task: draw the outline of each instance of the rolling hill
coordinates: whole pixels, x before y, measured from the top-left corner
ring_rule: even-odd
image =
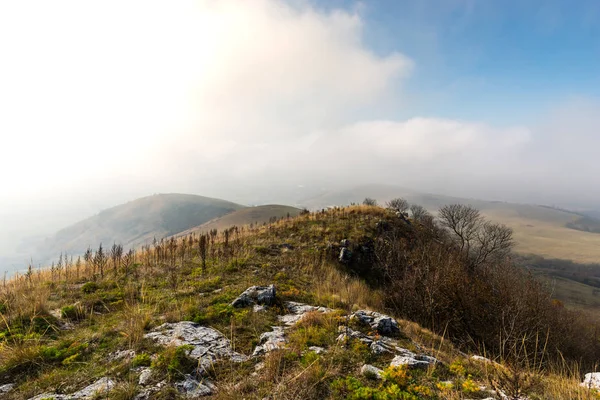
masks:
[[[301,204],[311,209],[325,208],[329,206],[356,203],[361,203],[366,196],[376,199],[381,205],[395,197],[402,197],[412,203],[421,205],[434,213],[443,205],[452,203],[469,204],[480,210],[483,215],[494,221],[504,223],[513,229],[516,242],[516,252],[524,254],[534,254],[549,258],[565,259],[583,263],[600,263],[600,234],[590,231],[583,231],[571,228],[581,220],[581,214],[543,206],[463,198],[416,192],[412,190],[392,185],[365,185],[348,189],[328,192],[315,197],[304,199]]]
[[[207,232],[213,229],[222,230],[234,226],[242,226],[252,224],[259,224],[269,223],[272,218],[295,217],[302,211],[294,207],[282,205],[263,205],[259,206],[243,208],[217,218],[200,225],[177,234],[176,236],[183,236],[192,233]]]
[[[139,246],[145,243],[149,243],[155,238],[161,238],[178,233],[234,211],[244,208],[244,206],[223,200],[213,198],[184,194],[159,194],[138,199],[106,210],[94,216],[61,230],[51,237],[45,240],[39,252],[44,257],[54,257],[58,252],[65,251],[71,254],[81,254],[90,246],[94,248],[101,243],[108,245],[115,243],[119,243],[128,248]]]

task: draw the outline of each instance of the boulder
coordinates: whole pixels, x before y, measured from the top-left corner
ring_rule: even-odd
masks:
[[[400,354],[394,357],[391,362],[389,366],[398,366],[405,365],[411,368],[426,368],[438,362],[438,360],[433,357],[428,356],[424,355],[418,355],[406,349],[400,349]]]
[[[253,356],[258,356],[263,355],[274,350],[280,349],[284,347],[287,342],[284,332],[283,327],[277,326],[273,326],[273,331],[269,332],[265,332],[260,335],[259,342],[253,353]]]
[[[360,373],[364,376],[370,379],[375,379],[379,380],[383,378],[382,376],[383,370],[380,369],[374,366],[367,364],[366,364],[361,367]]]
[[[276,293],[275,286],[272,284],[268,286],[252,286],[247,289],[230,304],[234,307],[238,307],[238,308],[250,306],[256,304],[267,305],[271,305],[275,303]]]
[[[387,315],[372,311],[364,310],[359,310],[352,315],[352,318],[356,318],[363,323],[368,325],[375,331],[384,336],[397,336],[400,334],[400,330],[397,321],[393,318]]]
[[[346,263],[347,263],[351,260],[352,254],[351,250],[350,249],[346,247],[342,247],[338,258],[339,262]]]
[[[591,389],[600,389],[600,372],[594,372],[592,373],[586,373],[584,377],[584,381],[580,385]]]
[[[165,346],[174,346],[191,345],[194,349],[190,351],[189,356],[199,361],[199,366],[206,370],[215,361],[221,359],[228,359],[235,362],[242,362],[247,360],[246,356],[233,351],[230,341],[219,332],[211,328],[205,327],[190,321],[183,321],[176,323],[165,323],[143,336]]]

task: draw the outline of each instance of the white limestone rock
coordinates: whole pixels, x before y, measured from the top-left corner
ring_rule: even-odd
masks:
[[[190,321],[183,321],[176,323],[165,323],[143,336],[165,346],[174,346],[191,345],[193,348],[188,355],[193,358],[199,361],[199,366],[206,371],[215,361],[221,359],[228,359],[235,362],[241,362],[246,361],[248,357],[232,350],[230,341],[219,332],[211,328],[205,327]]]

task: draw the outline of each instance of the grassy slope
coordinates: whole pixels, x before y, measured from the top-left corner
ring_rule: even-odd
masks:
[[[243,207],[241,205],[218,199],[184,194],[159,194],[138,199],[103,211],[92,217],[61,230],[45,242],[43,252],[46,256],[56,256],[58,252],[66,251],[70,254],[81,254],[90,246],[97,246],[100,242],[109,247],[114,242],[122,244],[127,248],[133,247],[152,242],[153,238],[160,238],[180,232]]]
[[[259,225],[269,223],[272,218],[278,219],[288,217],[286,216],[294,217],[298,215],[301,210],[294,207],[282,205],[262,205],[260,206],[243,208],[212,220],[177,234],[176,236],[184,236],[193,233],[204,233],[214,229],[221,231],[230,227],[234,226]]]
[[[269,355],[258,375],[251,375],[259,359],[240,364],[218,363],[210,375],[219,388],[217,399],[261,399],[268,395],[278,399],[348,399],[343,387],[336,395],[336,387],[344,386],[344,382],[376,390],[381,384],[359,376],[360,366],[366,362],[383,367],[389,360],[389,355],[374,356],[358,343],[348,347],[337,345],[335,341],[340,315],[359,307],[381,309],[380,294],[370,289],[363,283],[341,273],[336,262],[322,258],[322,250],[344,238],[355,241],[385,215],[382,209],[359,207],[344,215],[317,220],[310,216],[303,216],[251,231],[246,230],[232,240],[226,253],[221,244],[209,251],[207,271],[203,271],[197,255],[192,250],[173,271],[154,263],[152,253],[138,255],[136,266],[125,276],[123,271],[109,271],[104,279],[97,278],[97,290],[85,290],[83,284],[93,279],[87,267],[53,279],[46,272],[12,281],[2,291],[3,317],[11,323],[11,330],[3,330],[0,348],[0,383],[18,382],[17,389],[4,398],[21,399],[49,390],[70,393],[106,374],[119,381],[118,387],[109,397],[113,399],[131,399],[136,390],[136,375],[127,361],[109,361],[107,355],[117,350],[132,349],[139,353],[154,354],[169,357],[169,351],[155,346],[142,338],[146,331],[166,321],[193,320],[219,330],[232,339],[237,351],[250,354],[261,333],[269,330],[282,310],[279,305],[264,313],[254,313],[248,310],[233,309],[227,304],[249,285],[276,283],[280,301],[291,300],[326,306],[340,310],[328,317],[313,318],[291,331],[289,349]],[[424,372],[409,373],[407,378],[397,377],[408,391],[422,394],[404,398],[454,399],[479,397],[477,393],[469,393],[467,389],[486,382],[486,369],[479,364],[469,362],[446,341],[410,322],[401,321],[402,345],[413,350],[420,349],[441,359],[446,365]],[[575,372],[572,376],[548,374],[543,377],[540,399],[593,399],[592,395],[578,386],[579,375]],[[82,311],[75,322],[75,330],[53,331],[55,322],[45,311],[77,303]],[[309,345],[319,345],[329,348],[329,353],[319,357],[302,355]],[[27,325],[33,315],[45,316],[45,324]],[[158,364],[154,367],[157,381],[169,375]],[[450,379],[456,384],[441,390],[438,383]],[[472,375],[471,384],[464,386],[468,375]]]

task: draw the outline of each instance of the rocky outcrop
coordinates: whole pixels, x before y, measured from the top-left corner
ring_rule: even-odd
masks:
[[[260,335],[259,342],[254,351],[252,356],[260,356],[272,351],[283,348],[287,342],[283,328],[279,326],[275,326],[271,332],[265,332]]]
[[[272,284],[268,286],[252,286],[247,289],[231,303],[232,306],[237,308],[246,307],[256,304],[263,305],[271,305],[275,303],[276,297],[276,291],[275,286]]]
[[[381,335],[394,337],[400,335],[400,330],[397,321],[393,318],[387,315],[372,311],[364,310],[359,310],[353,314],[351,318],[356,318],[361,322],[370,326],[375,331]]]
[[[284,304],[285,308],[291,313],[283,316],[278,317],[281,322],[288,326],[293,326],[303,318],[309,312],[313,312],[328,313],[333,311],[332,309],[324,307],[312,306],[301,303],[295,302],[287,302]]]
[[[99,395],[107,393],[115,386],[115,382],[107,377],[104,377],[75,393],[67,395],[51,393],[43,393],[28,400],[40,400],[44,399],[63,400],[86,400],[91,399]]]
[[[189,356],[197,360],[201,369],[206,369],[215,361],[221,359],[229,359],[235,362],[241,362],[247,360],[247,357],[232,350],[230,341],[219,332],[211,328],[205,327],[190,321],[184,321],[176,323],[165,323],[143,336],[165,346],[175,346],[190,345],[194,348],[190,351]]]

